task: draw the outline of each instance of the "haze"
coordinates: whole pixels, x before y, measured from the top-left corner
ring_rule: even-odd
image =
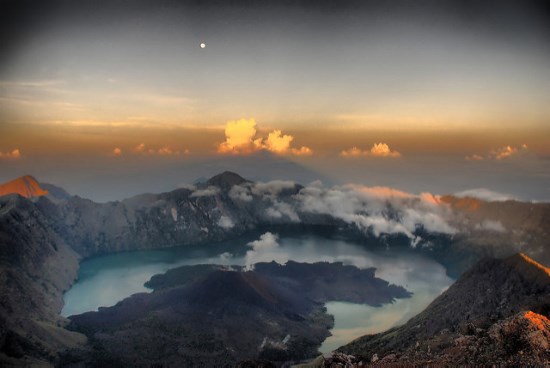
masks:
[[[0,58],[0,182],[31,173],[41,181],[59,184],[75,194],[101,201],[120,199],[139,193],[164,191],[230,169],[254,180],[291,179],[305,184],[316,179],[330,185],[350,182],[394,187],[411,192],[452,193],[481,188],[524,200],[550,200],[550,62],[550,12],[546,1],[315,1],[200,1],[119,1],[4,1],[0,14],[2,51]]]

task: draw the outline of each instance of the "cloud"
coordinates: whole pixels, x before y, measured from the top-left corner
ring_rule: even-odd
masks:
[[[340,156],[345,157],[359,157],[363,156],[386,157],[399,157],[402,155],[397,151],[392,151],[388,144],[380,142],[381,143],[374,143],[370,150],[365,149],[365,150],[359,148],[355,146],[351,148],[341,151]]]
[[[112,153],[113,153],[114,156],[120,156],[122,154],[122,150],[120,148],[116,147],[117,148],[114,148]]]
[[[234,121],[228,121],[225,128],[225,132],[226,140],[218,146],[218,152],[223,153],[249,153],[256,150],[256,146],[254,142],[254,138],[256,134],[256,123],[254,119],[242,119]]]
[[[17,159],[21,158],[21,151],[18,149],[13,149],[12,151],[2,152],[0,152],[0,158],[13,159]]]
[[[225,154],[247,154],[258,151],[263,150],[282,155],[310,155],[313,153],[310,147],[303,146],[299,148],[290,147],[295,137],[285,134],[280,130],[275,130],[268,134],[267,138],[257,137],[256,121],[253,119],[241,119],[234,121],[228,121],[225,128],[225,132],[226,140],[218,145],[217,152]]]
[[[473,155],[467,156],[465,158],[466,160],[471,161],[479,161],[484,160],[484,157],[480,155],[476,154],[471,154]]]
[[[234,201],[251,202],[253,199],[251,192],[249,187],[247,187],[239,185],[235,185],[230,189],[229,194],[230,198]]]
[[[309,156],[313,154],[313,151],[309,147],[303,146],[298,149],[294,148],[291,149],[292,154],[298,156]]]
[[[279,195],[282,191],[294,189],[296,185],[293,181],[277,180],[266,182],[267,183],[259,182],[251,185],[251,192],[256,195],[266,197],[266,196],[271,197]]]
[[[196,186],[192,184],[186,183],[181,183],[183,184],[179,184],[178,187],[180,189],[186,189],[190,191],[194,191],[196,190]]]
[[[288,260],[288,255],[284,252],[278,252],[279,250],[278,235],[270,232],[265,232],[259,239],[246,244],[253,249],[247,251],[245,258],[245,263],[246,269],[252,269],[254,264],[260,262],[266,262],[275,261],[282,264],[286,263]]]
[[[266,250],[278,247],[279,246],[278,241],[278,234],[274,234],[270,232],[267,232],[262,235],[261,235],[259,239],[248,243],[247,245],[251,247],[252,247],[252,249],[256,251],[261,250]]]
[[[281,130],[274,130],[273,132],[269,133],[267,138],[265,142],[265,146],[269,151],[277,153],[284,153],[288,151],[290,147],[291,142],[293,141],[294,137],[287,135],[282,134]]]
[[[497,201],[518,200],[513,195],[496,192],[485,188],[476,188],[459,192],[452,194],[456,197],[462,198],[466,197],[470,197],[479,199],[487,201]]]
[[[524,144],[522,146],[518,148],[518,147],[507,146],[501,147],[491,152],[491,156],[495,158],[496,160],[500,160],[510,158],[519,155],[523,153],[527,150],[527,146],[528,145]]]
[[[149,155],[170,156],[183,154],[180,152],[168,146],[163,146],[159,148],[149,148],[143,143],[141,143],[135,147],[133,151],[136,153],[145,155]],[[188,154],[190,152],[187,148],[183,152],[184,154]]]
[[[508,145],[492,150],[485,155],[481,155],[476,153],[471,155],[466,156],[465,159],[469,161],[494,160],[504,160],[508,159],[521,157],[527,155],[529,151],[527,146],[528,145],[524,144],[518,147]]]
[[[228,230],[234,227],[234,224],[232,220],[228,216],[222,215],[216,224],[220,227]]]
[[[266,216],[275,219],[280,219],[286,216],[291,222],[295,222],[297,223],[301,221],[298,215],[295,211],[290,204],[284,202],[274,201],[273,206],[268,208],[266,211]]]
[[[457,231],[449,222],[452,216],[450,208],[446,205],[439,202],[437,197],[424,193],[420,195],[416,195],[385,187],[369,187],[354,185],[346,185],[327,188],[316,186],[309,186],[302,189],[295,197],[300,203],[300,213],[308,213],[328,215],[354,225],[364,231],[368,231],[378,237],[383,234],[401,234],[411,238],[411,245],[416,245],[419,241],[415,233],[419,226],[430,232],[452,235]]]
[[[475,225],[475,229],[480,230],[484,230],[501,233],[506,232],[505,228],[500,221],[488,220],[483,220],[482,222]]]
[[[204,189],[200,189],[193,192],[190,196],[192,198],[199,197],[212,196],[216,195],[220,193],[220,189],[214,186],[210,186]]]

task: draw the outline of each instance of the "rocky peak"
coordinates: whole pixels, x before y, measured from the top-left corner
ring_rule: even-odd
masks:
[[[215,186],[224,189],[229,189],[235,185],[239,185],[248,182],[248,181],[239,175],[233,172],[227,171],[222,173],[214,176],[207,181],[206,184],[211,186]]]
[[[0,185],[0,196],[4,195],[13,194],[18,194],[22,196],[27,198],[44,196],[48,194],[48,191],[42,188],[38,182],[34,177],[29,175],[25,175],[14,180],[4,183]]]

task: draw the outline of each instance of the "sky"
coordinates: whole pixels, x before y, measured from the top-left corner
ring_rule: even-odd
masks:
[[[145,191],[154,192],[173,189],[182,184],[229,168],[258,181],[280,178],[302,181],[322,180],[328,184],[353,183],[394,186],[407,191],[446,193],[483,188],[528,200],[550,200],[550,2],[481,0],[309,1],[180,1],[170,0],[58,1],[2,0],[0,8],[0,182],[25,174],[66,187],[70,192],[101,201],[120,199]]]

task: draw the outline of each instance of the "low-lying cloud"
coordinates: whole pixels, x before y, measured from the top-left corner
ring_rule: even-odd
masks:
[[[381,143],[376,143],[369,149],[361,149],[355,146],[351,148],[344,150],[340,151],[340,156],[345,157],[359,157],[363,156],[384,157],[399,157],[401,156],[400,152],[391,149],[388,144],[380,142]]]
[[[474,229],[478,230],[502,233],[506,232],[506,228],[504,227],[500,221],[491,220],[487,219],[475,225]]]
[[[417,195],[386,187],[369,187],[357,185],[346,185],[324,188],[320,182],[312,183],[305,187],[300,187],[290,181],[273,181],[265,183],[250,183],[234,186],[229,194],[234,202],[247,206],[266,219],[276,222],[315,223],[317,215],[327,216],[355,226],[360,230],[378,237],[384,234],[401,234],[411,239],[411,244],[415,245],[422,241],[417,235],[420,228],[431,233],[454,234],[458,231],[451,225],[453,217],[451,208],[447,204],[440,202],[439,197],[428,193]]]
[[[340,219],[347,223],[352,224],[364,231],[370,231],[376,236],[383,234],[401,234],[410,238],[413,245],[417,244],[419,240],[415,234],[419,226],[432,233],[453,234],[458,231],[447,221],[451,214],[450,209],[445,205],[439,202],[437,198],[429,194],[416,195],[385,187],[369,187],[354,185],[345,185],[328,188],[324,188],[317,186],[309,186],[302,189],[296,197],[301,202],[301,212],[328,215]]]
[[[220,188],[213,186],[208,186],[207,188],[195,190],[190,196],[192,198],[201,197],[214,196],[220,193]]]
[[[217,225],[222,228],[228,230],[234,227],[234,223],[230,217],[223,215],[222,215],[219,220],[218,219]]]
[[[485,188],[477,188],[454,193],[454,196],[461,198],[470,197],[479,199],[487,201],[497,201],[518,200],[513,195],[508,194],[496,192]]]
[[[294,139],[292,135],[285,134],[280,130],[275,130],[270,133],[265,138],[257,137],[256,121],[253,119],[241,119],[227,122],[225,129],[226,140],[218,145],[217,152],[225,154],[249,154],[254,152],[263,150],[282,155],[311,155],[313,152],[309,147],[303,146],[299,148],[292,147],[292,143]]]

